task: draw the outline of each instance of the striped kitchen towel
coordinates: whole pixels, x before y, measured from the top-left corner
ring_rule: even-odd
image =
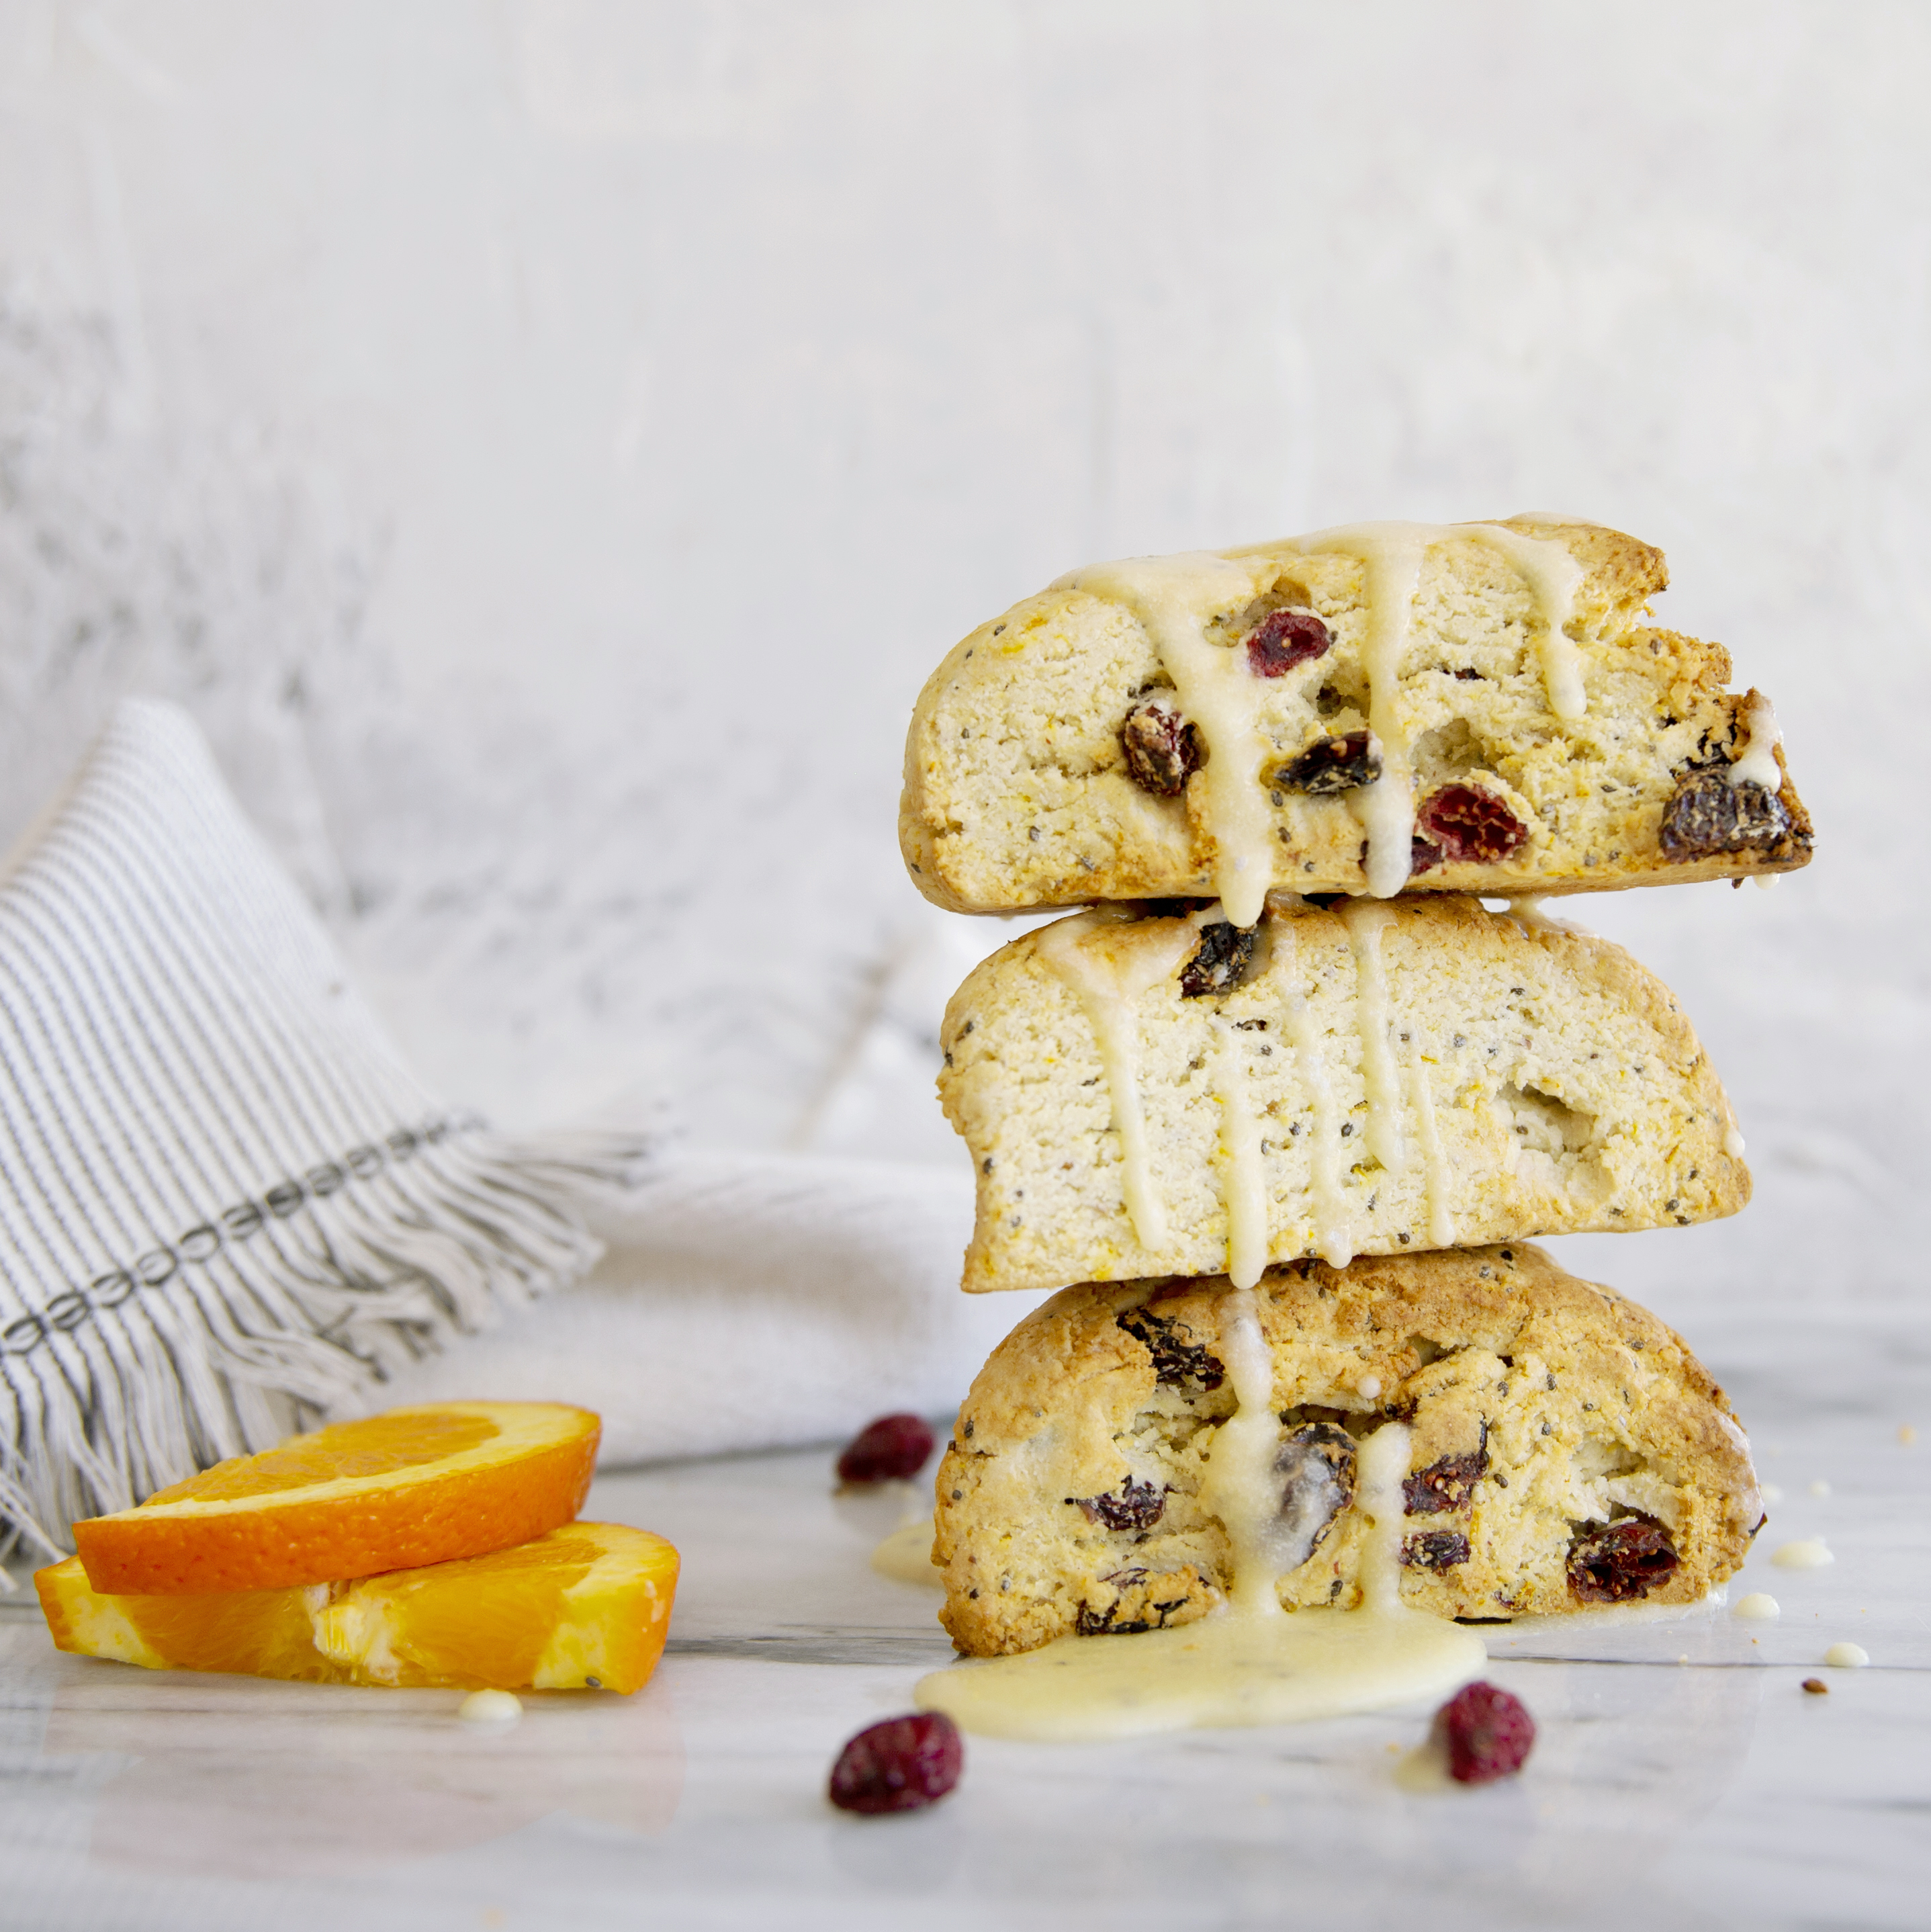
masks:
[[[53,1553],[75,1517],[123,1508],[219,1459],[268,1445],[323,1412],[363,1404],[370,1385],[459,1334],[583,1273],[599,1251],[577,1209],[596,1190],[635,1180],[645,1150],[635,1138],[574,1136],[542,1144],[512,1142],[443,1106],[410,1074],[356,994],[317,919],[236,808],[193,724],[171,705],[127,702],[69,788],[0,874],[0,1556],[22,1540]]]

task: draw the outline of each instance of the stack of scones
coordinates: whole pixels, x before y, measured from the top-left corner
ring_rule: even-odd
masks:
[[[1531,1237],[1686,1226],[1736,1212],[1750,1195],[1742,1140],[1717,1076],[1670,991],[1622,950],[1544,914],[1549,896],[1778,873],[1807,862],[1812,837],[1765,698],[1731,694],[1726,651],[1657,626],[1648,606],[1667,580],[1658,550],[1600,526],[1522,515],[1492,524],[1369,524],[1243,549],[1097,566],[1069,576],[964,639],[926,684],[910,730],[901,830],[907,863],[928,898],[964,914],[1079,909],[1001,949],[971,974],[947,1010],[940,1097],[977,1173],[966,1290],[1059,1289],[1000,1346],[974,1383],[937,1477],[934,1552],[955,1645],[976,1657],[1188,1624],[1258,1586],[1294,1612],[1360,1604],[1372,1533],[1358,1465],[1378,1431],[1404,1429],[1399,1600],[1444,1618],[1489,1622],[1616,1604],[1690,1604],[1737,1570],[1763,1515],[1746,1441],[1720,1390],[1675,1334],[1625,1298],[1564,1274]],[[1233,1527],[1212,1466],[1245,1391],[1265,1412],[1261,1520]]]

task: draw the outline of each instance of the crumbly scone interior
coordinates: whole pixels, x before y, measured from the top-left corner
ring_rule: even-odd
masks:
[[[901,842],[922,891],[956,910],[984,910],[1216,890],[1237,836],[1275,889],[1360,892],[1371,887],[1366,850],[1382,788],[1306,790],[1295,768],[1315,749],[1372,730],[1405,802],[1387,823],[1405,850],[1408,824],[1435,799],[1474,797],[1514,842],[1505,850],[1450,843],[1405,883],[1427,891],[1561,892],[1789,869],[1808,858],[1810,826],[1775,751],[1769,792],[1761,797],[1729,784],[1766,710],[1756,693],[1730,694],[1726,651],[1655,625],[1646,601],[1667,583],[1660,552],[1599,526],[1516,520],[1488,526],[1570,562],[1578,580],[1561,610],[1518,559],[1457,526],[1422,544],[1405,635],[1391,652],[1376,644],[1375,558],[1367,551],[1303,550],[1309,538],[1216,554],[1237,579],[1201,632],[1231,657],[1280,612],[1317,616],[1331,646],[1276,675],[1238,680],[1259,754],[1247,759],[1248,715],[1164,796],[1135,779],[1122,730],[1138,706],[1177,711],[1183,700],[1150,625],[1125,602],[1075,579],[1024,602],[961,642],[926,686],[908,740]],[[1553,710],[1550,649],[1558,637],[1573,657],[1587,701],[1573,716]],[[1675,814],[1693,836],[1669,840],[1665,827],[1688,786],[1712,809]],[[1207,766],[1237,755],[1254,766],[1233,792]],[[1240,792],[1252,792],[1249,831],[1235,825]]]
[[[1091,915],[1022,938],[979,967],[954,998],[943,1029],[942,1101],[974,1159],[980,1207],[965,1276],[968,1288],[1046,1286],[1227,1267],[1238,1202],[1258,1202],[1270,1258],[1438,1249],[1546,1233],[1686,1224],[1735,1211],[1750,1188],[1728,1102],[1687,1022],[1666,988],[1615,946],[1551,924],[1487,912],[1472,900],[1433,898],[1270,913],[1239,972],[1189,994],[1201,952],[1228,928],[1201,924],[1209,916]],[[1133,1064],[1106,1051],[1105,1016],[1081,997],[1060,960],[1066,935],[1117,960],[1129,994],[1116,1027],[1129,1037]],[[1156,1196],[1162,1221],[1150,1229],[1135,1190]],[[1139,1150],[1123,1129],[1131,1102],[1144,1126]]]
[[[1564,1275],[1534,1248],[1509,1246],[1472,1252],[1270,1270],[1259,1291],[1261,1320],[1274,1358],[1282,1497],[1276,1594],[1286,1608],[1354,1607],[1367,1524],[1354,1503],[1358,1445],[1391,1419],[1412,1430],[1402,1600],[1437,1615],[1484,1620],[1630,1600],[1693,1603],[1737,1568],[1762,1515],[1746,1443],[1718,1388],[1673,1333],[1631,1302]],[[976,1382],[937,1478],[937,1549],[949,1592],[943,1621],[962,1649],[979,1655],[1027,1649],[1067,1634],[1114,1635],[1192,1622],[1222,1601],[1230,1586],[1228,1538],[1201,1498],[1217,1433],[1235,1407],[1218,1348],[1225,1282],[1179,1280],[1069,1289],[1023,1322]]]

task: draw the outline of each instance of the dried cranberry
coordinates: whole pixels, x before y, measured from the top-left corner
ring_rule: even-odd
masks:
[[[1466,1505],[1477,1483],[1486,1474],[1489,1465],[1486,1450],[1487,1424],[1483,1421],[1480,1442],[1476,1451],[1444,1457],[1404,1480],[1406,1514],[1445,1514]]]
[[[1421,834],[1440,848],[1444,860],[1452,862],[1495,862],[1513,854],[1528,837],[1528,828],[1501,800],[1487,790],[1468,784],[1453,784],[1441,788],[1426,800],[1416,816]]]
[[[1158,699],[1150,699],[1130,708],[1120,728],[1120,740],[1129,777],[1143,789],[1159,796],[1177,796],[1183,789],[1189,776],[1204,762],[1198,729],[1170,706]]]
[[[1411,876],[1418,876],[1436,868],[1444,861],[1441,848],[1418,836],[1411,839]]]
[[[1195,1383],[1203,1392],[1218,1388],[1225,1379],[1225,1364],[1204,1347],[1177,1339],[1177,1334],[1190,1334],[1171,1318],[1155,1316],[1143,1309],[1129,1309],[1116,1317],[1117,1325],[1148,1348],[1158,1384],[1180,1385]]]
[[[1248,638],[1246,646],[1249,668],[1256,676],[1278,678],[1300,664],[1324,656],[1331,647],[1331,638],[1325,625],[1312,612],[1282,609],[1269,613]]]
[[[1664,854],[1673,860],[1686,860],[1710,854],[1778,848],[1791,838],[1792,824],[1789,812],[1777,794],[1755,783],[1732,784],[1727,766],[1696,767],[1682,775],[1663,816],[1658,838]]]
[[[924,1420],[914,1414],[898,1412],[877,1419],[863,1429],[841,1454],[835,1468],[841,1483],[867,1483],[913,1477],[924,1465],[935,1446],[934,1432]]]
[[[1158,1522],[1165,1508],[1166,1486],[1138,1482],[1130,1476],[1121,1491],[1087,1498],[1067,1498],[1066,1501],[1078,1507],[1089,1522],[1098,1522],[1111,1531],[1144,1530]]]
[[[1204,928],[1198,949],[1182,970],[1180,982],[1183,997],[1189,998],[1225,993],[1238,985],[1252,959],[1255,942],[1255,928],[1240,928],[1224,920]]]
[[[1519,1772],[1534,1747],[1537,1727],[1525,1706],[1513,1695],[1488,1683],[1478,1682],[1465,1687],[1436,1713],[1432,1732],[1433,1740],[1445,1753],[1450,1776],[1464,1784],[1483,1784]]]
[[[922,1808],[948,1794],[958,1783],[963,1766],[962,1741],[955,1723],[940,1712],[907,1714],[875,1724],[858,1733],[844,1745],[831,1772],[828,1793],[832,1804],[846,1810],[874,1815]]]
[[[1399,1558],[1402,1565],[1438,1572],[1466,1562],[1471,1549],[1468,1538],[1459,1532],[1429,1531],[1406,1537],[1402,1546]]]
[[[1567,1566],[1570,1592],[1582,1601],[1612,1604],[1641,1598],[1672,1575],[1680,1561],[1669,1531],[1652,1519],[1636,1514],[1598,1529],[1579,1532],[1570,1544]]]
[[[1382,775],[1383,764],[1380,748],[1371,734],[1365,730],[1322,740],[1274,772],[1269,782],[1280,789],[1313,795],[1332,795],[1364,787],[1376,782]]]

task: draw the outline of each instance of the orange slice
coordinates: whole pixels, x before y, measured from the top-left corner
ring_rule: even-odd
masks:
[[[664,1647],[679,1569],[678,1552],[661,1537],[613,1525],[574,1523],[507,1550],[333,1585],[196,1595],[111,1594],[95,1591],[77,1556],[37,1573],[35,1580],[44,1614],[58,1648],[144,1666],[339,1683],[540,1690],[589,1688],[632,1692],[649,1679]]]
[[[337,1581],[506,1550],[571,1521],[588,1492],[600,1431],[598,1418],[581,1408],[553,1404],[454,1402],[396,1409],[373,1418],[335,1424],[252,1456],[231,1460],[160,1492],[135,1508],[75,1523],[74,1538],[90,1584],[106,1593],[172,1594],[277,1588]]]

